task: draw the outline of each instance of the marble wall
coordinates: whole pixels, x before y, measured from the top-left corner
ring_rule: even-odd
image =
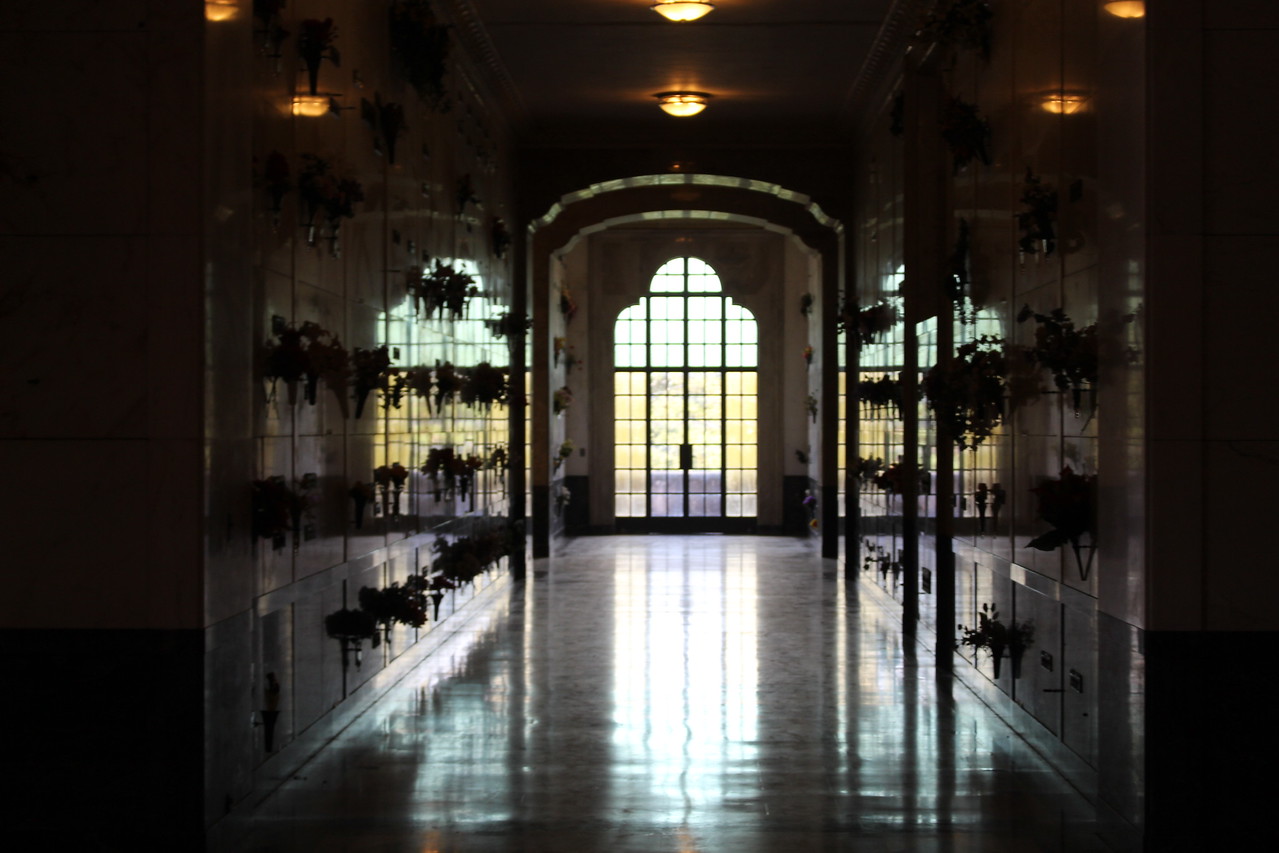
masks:
[[[469,492],[440,490],[421,470],[433,447],[489,462],[498,447],[509,453],[506,409],[437,400],[409,389],[397,404],[385,390],[373,390],[362,404],[353,383],[322,379],[312,402],[301,388],[267,377],[266,358],[282,327],[318,323],[352,353],[386,347],[392,366],[405,373],[448,363],[463,371],[484,362],[505,370],[511,362],[508,342],[492,325],[511,305],[511,261],[494,228],[510,213],[509,143],[502,117],[485,105],[485,70],[468,56],[455,28],[442,100],[425,99],[406,83],[388,34],[388,4],[298,0],[267,21],[248,14],[208,25],[205,57],[208,214],[204,271],[206,292],[205,597],[208,760],[206,771],[206,821],[247,795],[265,762],[395,665],[431,628],[396,627],[379,649],[365,649],[358,668],[324,631],[325,614],[356,606],[361,587],[384,587],[431,568],[433,542],[471,534],[510,513],[505,470],[482,468]],[[320,62],[317,91],[331,94],[336,110],[316,118],[292,115],[290,98],[309,89],[297,44],[308,28],[331,17],[341,63]],[[308,497],[308,505],[291,530],[277,537],[255,536],[248,516],[250,485],[273,476]],[[428,312],[406,287],[438,262],[472,275],[477,292],[461,317]],[[334,178],[358,182],[361,190],[347,217],[331,219],[307,203],[307,172],[320,159]],[[266,675],[273,671],[282,682],[274,749],[266,750],[261,723]],[[375,484],[375,469],[399,463],[410,471],[402,491]],[[359,485],[374,486],[376,497],[361,512],[350,492]],[[391,132],[386,106],[399,105],[403,127]],[[278,45],[270,37],[281,29],[291,35]]]
[[[1041,314],[1063,309],[1077,327],[1097,324],[1102,380],[1079,399],[1054,387],[1050,374],[1014,364],[1016,378],[1005,423],[976,449],[953,451],[953,496],[935,480],[918,499],[921,622],[946,647],[955,629],[937,614],[936,572],[944,570],[941,548],[934,548],[938,512],[950,512],[954,520],[955,621],[976,627],[982,605],[996,606],[1003,621],[1033,624],[1035,638],[1016,667],[1007,660],[996,678],[989,655],[964,649],[963,677],[992,686],[1095,769],[1103,744],[1128,771],[1101,795],[1130,824],[1141,823],[1141,754],[1131,734],[1141,726],[1130,686],[1141,659],[1102,654],[1098,619],[1109,618],[1107,638],[1144,628],[1144,469],[1143,326],[1145,221],[1142,183],[1143,23],[1110,18],[1096,3],[997,4],[989,54],[946,45],[914,50],[864,141],[855,238],[857,297],[863,307],[886,299],[904,308],[902,323],[860,354],[862,380],[900,371],[912,346],[922,372],[935,363],[949,333],[956,347],[988,334],[1022,347],[1034,345],[1036,322],[1016,319],[1024,305]],[[1042,552],[1027,544],[1046,530],[1033,490],[1066,468],[1097,478],[1102,523],[1094,543],[1085,536],[1078,560],[1070,546]],[[909,557],[911,527],[899,497],[868,486],[861,497],[864,577],[906,603],[916,596],[895,568]],[[941,108],[952,96],[974,106],[989,126],[986,155],[958,167],[941,138]],[[963,227],[968,227],[969,313],[949,330],[938,328],[925,276],[940,289]],[[1024,250],[1019,222],[1028,173],[1057,195],[1053,251],[1037,241]],[[860,456],[891,462],[909,438],[892,412],[863,410]],[[917,462],[932,477],[939,464],[935,425],[920,401]],[[940,185],[944,215],[932,220],[931,201]],[[893,116],[894,93],[905,92],[899,116]],[[997,509],[991,492],[997,485],[1005,497]],[[936,185],[928,164],[943,166]],[[1068,108],[1045,109],[1051,98]]]

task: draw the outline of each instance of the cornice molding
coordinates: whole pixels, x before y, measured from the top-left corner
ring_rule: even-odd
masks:
[[[841,111],[841,124],[847,129],[861,131],[874,122],[878,104],[873,100],[880,96],[889,77],[905,54],[911,39],[926,11],[936,0],[894,0],[892,5],[858,74],[854,80]]]
[[[470,58],[485,87],[497,97],[503,109],[508,125],[518,128],[525,126],[528,121],[528,112],[513,78],[500,57],[485,26],[470,0],[447,0],[450,13],[460,43]]]

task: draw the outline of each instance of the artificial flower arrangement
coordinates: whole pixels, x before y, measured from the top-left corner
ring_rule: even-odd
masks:
[[[946,282],[949,299],[955,307],[959,320],[970,325],[976,323],[976,310],[971,298],[971,278],[969,269],[971,256],[970,228],[967,220],[962,218],[958,221],[956,241],[955,245],[948,259],[949,271],[946,277]]]
[[[573,395],[571,389],[567,386],[562,386],[553,393],[552,405],[554,414],[561,414],[569,408],[573,401]]]
[[[426,461],[420,471],[431,481],[433,496],[436,501],[453,494],[456,484],[456,470],[454,464],[455,453],[452,447],[433,447],[428,452]]]
[[[503,487],[503,491],[505,494],[505,476],[508,465],[508,455],[505,445],[497,445],[491,451],[485,465],[487,469],[496,471],[498,479]]]
[[[937,4],[927,13],[921,26],[914,36],[921,43],[943,45],[976,50],[985,61],[990,59],[992,30],[991,25],[993,13],[989,4],[983,0],[951,0]]]
[[[298,384],[307,373],[310,366],[301,330],[284,322],[283,318],[276,317],[273,323],[273,332],[275,340],[266,342],[263,369],[263,375],[273,383],[271,393],[274,397],[276,383],[281,380],[285,383],[290,404],[296,401]]]
[[[1015,215],[1021,235],[1018,242],[1021,255],[1042,253],[1046,257],[1055,250],[1055,222],[1058,204],[1057,192],[1046,184],[1027,167],[1024,179],[1022,196],[1020,200],[1025,209]]]
[[[862,485],[876,482],[876,477],[884,467],[883,459],[879,457],[872,457],[868,458],[859,456],[856,463],[855,472],[856,477]]]
[[[882,301],[861,310],[854,303],[846,303],[837,322],[837,331],[842,334],[849,334],[853,335],[859,349],[880,341],[884,335],[898,322],[899,314],[897,310],[890,302]]]
[[[434,372],[434,412],[438,414],[442,413],[444,404],[455,400],[465,385],[466,377],[456,369],[452,363],[448,361],[441,362],[437,359]],[[431,401],[428,397],[428,406]]]
[[[963,449],[974,449],[993,433],[1004,420],[1007,366],[1002,338],[984,335],[959,347],[947,365],[936,364],[925,373],[921,386],[936,421],[945,428],[951,439]]]
[[[481,574],[513,551],[515,538],[520,535],[518,525],[506,524],[451,541],[438,537],[433,546],[434,556],[431,566],[442,576],[457,584],[472,582]]]
[[[470,454],[464,457],[455,453],[452,462],[453,478],[460,500],[466,500],[473,492],[474,481],[476,472],[482,469],[485,461],[478,455]]]
[[[378,388],[382,393],[382,405],[384,409],[400,409],[405,394],[412,386],[415,380],[414,371],[408,370],[402,371],[397,368],[390,367],[381,373],[379,377]]]
[[[400,497],[408,477],[409,472],[404,466],[397,462],[390,465],[379,466],[374,472],[374,482],[382,488],[383,505],[388,515],[398,517],[400,513]]]
[[[433,319],[438,311],[442,319],[461,320],[466,315],[470,299],[477,296],[479,292],[473,276],[435,258],[431,271],[414,271],[408,276],[407,290],[413,298],[415,309],[420,311],[426,319]]]
[[[373,615],[362,609],[351,609],[343,608],[325,616],[325,628],[329,637],[339,640],[342,647],[344,670],[348,663],[348,653],[354,653],[356,668],[362,665],[362,641],[367,639],[372,641],[371,645],[375,648],[380,644],[381,636]]]
[[[348,493],[355,505],[354,525],[355,529],[362,529],[365,510],[371,504],[376,505],[376,489],[374,484],[358,481],[349,489]]]
[[[328,59],[336,67],[340,67],[340,54],[334,44],[337,36],[337,28],[332,18],[320,19],[304,19],[299,26],[298,48],[300,57],[308,73],[309,94],[318,95],[318,73],[322,61]]]
[[[811,366],[814,354],[813,346],[809,345],[803,349],[803,356],[806,366]]]
[[[514,340],[520,336],[525,334],[532,328],[532,320],[526,315],[518,315],[512,312],[504,312],[496,318],[486,319],[484,324],[494,336],[499,339]]]
[[[474,408],[480,408],[486,412],[490,411],[493,405],[505,405],[508,399],[509,387],[506,372],[500,368],[495,367],[488,362],[482,362],[466,371],[466,380],[459,392],[461,403]]]
[[[811,392],[806,396],[805,403],[806,409],[810,416],[812,423],[816,425],[819,411],[819,400],[816,394]]]
[[[390,44],[396,70],[409,84],[425,104],[432,109],[444,110],[447,106],[444,82],[450,45],[450,28],[439,22],[427,0],[394,0],[389,9],[389,28]]]
[[[276,74],[279,74],[279,61],[282,57],[282,45],[290,36],[290,32],[280,23],[280,16],[288,0],[253,0],[253,14],[263,25],[254,32],[263,37],[263,48],[270,58],[277,60]]]
[[[1032,624],[1014,622],[1006,626],[999,618],[998,611],[993,605],[984,603],[978,615],[978,626],[974,628],[958,625],[962,635],[959,640],[959,645],[970,646],[975,650],[985,649],[991,655],[995,679],[1000,677],[1002,659],[1006,650],[1014,662],[1014,676],[1023,653],[1033,642],[1034,630]]]
[[[415,576],[410,576],[405,585],[394,582],[386,588],[362,587],[358,595],[360,609],[369,615],[389,644],[392,628],[396,623],[420,629],[426,622],[426,594]]]
[[[873,414],[891,407],[895,410],[898,418],[902,417],[902,385],[900,379],[885,374],[876,379],[861,380],[858,384],[858,398]]]
[[[1093,545],[1084,546],[1080,540],[1086,533],[1092,542],[1095,537],[1097,493],[1096,475],[1077,475],[1070,466],[1062,469],[1059,477],[1046,480],[1031,490],[1037,499],[1037,517],[1051,525],[1052,530],[1038,536],[1027,543],[1027,547],[1049,552],[1069,543],[1075,556],[1081,580],[1087,581],[1095,550]],[[1089,555],[1085,562],[1080,552],[1088,547]]]
[[[1096,323],[1078,329],[1062,308],[1054,309],[1046,314],[1036,313],[1026,304],[1017,315],[1018,322],[1033,318],[1037,324],[1034,345],[1026,351],[1027,358],[1034,364],[1048,370],[1052,375],[1055,386],[1062,391],[1071,391],[1074,409],[1077,417],[1081,409],[1083,389],[1094,390],[1099,377],[1099,342]]]
[[[322,211],[328,227],[331,255],[338,257],[341,219],[354,217],[354,205],[364,200],[363,188],[355,178],[338,176],[328,161],[311,154],[302,154],[303,163],[298,182],[299,196],[305,210],[304,225],[307,229],[307,246],[316,246],[318,233],[315,218]]]
[[[561,444],[559,449],[553,460],[553,468],[557,471],[566,461],[571,455],[574,449],[574,442],[570,439],[566,439]]]
[[[951,96],[944,105],[941,120],[941,134],[952,154],[953,171],[956,175],[975,159],[979,160],[985,165],[990,165],[989,144],[991,130],[989,122],[981,116],[976,105],[967,102],[957,96]]]
[[[252,485],[252,525],[255,536],[273,540],[275,549],[282,548],[286,532],[297,529],[301,515],[310,507],[310,500],[303,491],[291,488],[283,477],[277,475],[261,480],[255,480]]]
[[[356,403],[354,415],[357,419],[361,417],[368,396],[372,391],[385,385],[387,372],[391,364],[391,358],[388,346],[384,345],[371,349],[355,348],[352,354],[353,380],[354,396]]]
[[[375,153],[386,155],[388,165],[394,165],[397,140],[402,133],[408,129],[403,105],[395,102],[382,102],[380,94],[375,94],[374,102],[361,98],[361,117],[372,132]]]
[[[559,308],[567,323],[571,322],[575,315],[578,309],[567,283],[561,283],[559,289]]]

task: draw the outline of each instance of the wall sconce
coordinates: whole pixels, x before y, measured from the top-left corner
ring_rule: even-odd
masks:
[[[291,111],[294,116],[305,117],[321,117],[330,113],[336,113],[335,105],[331,96],[326,94],[319,95],[293,95]]]
[[[1041,104],[1042,109],[1049,113],[1065,115],[1070,115],[1084,111],[1088,100],[1083,95],[1068,93],[1053,93],[1043,97]]]
[[[696,115],[706,108],[710,95],[705,93],[697,92],[663,92],[654,96],[658,98],[660,108],[668,114],[677,117],[688,117]]]
[[[1132,19],[1145,17],[1145,5],[1144,0],[1110,0],[1110,2],[1105,2],[1103,7],[1106,12],[1116,17]]]
[[[658,0],[651,8],[656,12],[671,21],[682,22],[697,20],[712,11],[714,7],[712,3],[701,0]]]

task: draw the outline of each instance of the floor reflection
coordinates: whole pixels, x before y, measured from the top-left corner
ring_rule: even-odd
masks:
[[[903,652],[898,614],[861,598],[807,542],[788,538],[709,537],[602,537],[576,540],[533,581],[511,588],[257,808],[236,851],[626,851],[666,853],[677,851],[1100,851],[1090,805],[963,687],[939,691],[928,654],[912,660]]]

